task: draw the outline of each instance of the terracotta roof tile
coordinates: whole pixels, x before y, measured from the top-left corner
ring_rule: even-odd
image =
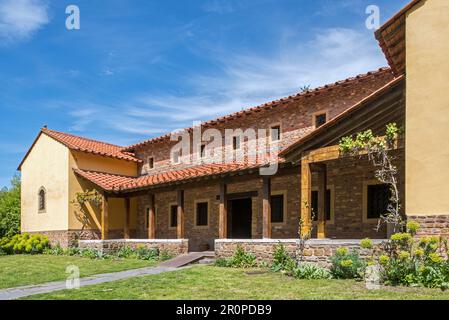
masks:
[[[244,170],[257,169],[265,165],[264,163],[250,162],[247,163],[213,164],[206,164],[188,168],[164,172],[146,176],[136,177],[131,177],[112,174],[78,169],[74,169],[74,172],[81,177],[90,181],[104,190],[110,192],[127,192],[150,187],[159,186],[171,183],[186,182],[197,178],[208,177],[221,174],[227,174]],[[284,159],[279,159],[280,164],[284,162]]]
[[[113,158],[129,161],[138,162],[142,161],[136,158],[135,158],[133,153],[123,151],[123,147],[111,144],[90,139],[81,137],[66,133],[59,132],[45,128],[41,128],[41,132],[63,144],[70,149],[89,153]]]
[[[405,72],[406,64],[405,43],[406,39],[405,24],[407,12],[420,3],[423,0],[413,0],[390,19],[382,25],[380,29],[375,32],[375,35],[384,54],[390,66],[395,74],[399,75]]]

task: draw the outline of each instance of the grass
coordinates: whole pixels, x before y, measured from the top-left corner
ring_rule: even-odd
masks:
[[[151,266],[156,262],[133,259],[103,260],[96,260],[74,256],[33,255],[11,255],[9,256],[0,256],[0,289],[26,285],[36,284],[67,279],[66,267],[70,265],[75,265],[79,267],[81,277],[104,273],[114,272]]]
[[[225,300],[242,299],[256,300],[261,299],[275,299],[292,300],[307,299],[311,300],[332,299],[367,299],[371,300],[382,299],[449,299],[449,292],[420,288],[383,288],[379,290],[367,290],[363,282],[358,282],[350,280],[296,280],[277,273],[265,272],[252,272],[247,270],[220,268],[208,266],[199,266],[179,271],[129,279],[93,286],[83,287],[78,290],[67,290],[28,297],[27,299],[126,299],[130,300],[143,299],[172,299],[177,300],[200,299],[204,300],[209,299]]]

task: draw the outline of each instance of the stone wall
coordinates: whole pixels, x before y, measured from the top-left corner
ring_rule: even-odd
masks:
[[[71,247],[78,247],[78,240],[101,240],[101,232],[98,230],[60,230],[58,231],[50,231],[28,232],[31,234],[41,234],[47,236],[52,246],[58,245],[64,248]],[[119,239],[123,238],[124,230],[110,230],[108,236],[112,239]],[[131,237],[133,237],[137,234],[136,230],[130,230]]]
[[[283,244],[288,254],[294,258],[299,258],[299,240],[295,239],[273,240],[275,239],[265,240],[215,240],[215,253],[218,258],[227,258],[232,257],[236,249],[240,246],[247,252],[253,253],[259,262],[263,261],[268,263],[272,261],[276,245]],[[359,251],[362,257],[371,255],[373,250],[360,249],[360,240],[314,240],[307,241],[303,252],[303,261],[312,263],[316,263],[322,266],[329,266],[331,256],[333,256],[338,248],[345,247],[351,250],[355,249]],[[375,253],[384,240],[373,240],[374,248]]]
[[[418,232],[418,236],[440,236],[444,237],[449,238],[449,215],[431,215],[429,216],[425,215],[423,216],[407,216],[407,221],[415,221],[420,224],[420,228]]]
[[[79,240],[79,248],[84,249],[88,248],[98,250],[104,253],[108,254],[116,251],[124,247],[129,247],[135,249],[142,246],[148,248],[157,248],[161,251],[165,251],[175,256],[188,253],[188,240],[184,239],[166,240],[129,240],[122,239],[118,240]]]

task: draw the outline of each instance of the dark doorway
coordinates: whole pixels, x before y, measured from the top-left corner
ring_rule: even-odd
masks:
[[[233,239],[252,239],[252,198],[245,198],[243,199],[228,200],[228,238]]]

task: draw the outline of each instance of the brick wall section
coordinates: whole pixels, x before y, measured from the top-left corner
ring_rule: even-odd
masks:
[[[103,240],[85,240],[79,241],[79,248],[84,249],[88,248],[98,250],[104,253],[109,254],[117,251],[121,248],[125,247],[129,247],[135,249],[139,247],[153,248],[157,248],[161,251],[165,251],[175,256],[188,253],[188,240],[183,239],[181,240]]]
[[[363,203],[364,181],[375,181],[375,169],[368,161],[366,157],[353,157],[328,162],[328,185],[332,186],[334,191],[334,223],[326,225],[327,237],[339,239],[361,239],[367,237],[375,239],[387,238],[386,227],[376,232],[377,220],[365,222],[363,218]],[[219,191],[219,180],[207,180],[203,182],[179,186],[185,190],[185,237],[190,240],[190,251],[205,250],[207,245],[209,249],[214,249],[214,239],[218,238],[218,212],[219,202],[217,198]],[[272,239],[293,239],[298,237],[298,230],[300,206],[300,180],[299,167],[281,169],[272,179],[272,192],[286,192],[286,215],[284,223],[272,225]],[[235,193],[253,191],[258,191],[258,196],[252,199],[253,208],[252,223],[252,239],[262,238],[262,178],[255,174],[228,180],[228,193]],[[169,205],[176,202],[176,188],[156,192],[155,196],[156,204],[156,239],[171,239],[176,238],[176,230],[168,228],[169,218]],[[195,200],[209,200],[209,228],[195,228],[194,224]],[[139,199],[138,216],[140,228],[137,233],[143,238],[147,237],[145,208],[148,204],[148,198],[142,195]],[[402,199],[404,199],[404,150],[395,152],[395,162],[400,173],[399,178],[399,187]],[[312,186],[318,186],[315,179]]]
[[[264,108],[256,112],[249,113],[228,121],[214,125],[213,128],[217,129],[224,135],[224,129],[240,129],[245,130],[249,128],[258,129],[269,129],[272,124],[281,124],[282,140],[281,147],[285,147],[305,135],[313,129],[313,115],[318,112],[324,111],[328,111],[328,120],[333,118],[340,114],[367,96],[380,88],[393,79],[392,75],[387,70],[373,75],[369,76],[358,81],[352,81],[316,95],[312,93],[310,96],[296,99],[288,99],[273,108]],[[170,162],[170,150],[177,142],[166,139],[138,148],[135,152],[137,158],[142,159],[144,163],[140,170],[141,174],[152,174],[163,171],[185,167],[186,165],[175,165]],[[148,172],[148,157],[154,157],[154,169]]]
[[[185,238],[189,239],[190,251],[214,250],[214,241],[218,236],[219,220],[219,201],[217,197],[219,193],[219,180],[208,180],[203,182],[180,186],[185,192],[184,212],[185,216]],[[284,223],[272,225],[273,237],[278,238],[292,238],[296,236],[299,222],[299,177],[298,168],[280,169],[277,176],[272,178],[272,192],[282,191],[287,193],[286,214]],[[262,190],[263,182],[261,176],[253,175],[235,177],[227,181],[228,193],[237,193],[253,191],[258,191],[258,196],[252,198],[252,239],[262,238]],[[155,195],[156,217],[156,239],[176,239],[176,229],[169,228],[169,208],[171,204],[176,204],[176,188],[167,190],[157,191]],[[209,201],[209,227],[196,227],[194,223],[195,219],[195,201]],[[146,219],[146,208],[148,204],[148,196],[140,196],[138,203],[138,224],[140,228],[137,233],[140,238],[147,238]]]
[[[334,224],[326,224],[326,234],[328,238],[349,239],[361,239],[367,237],[375,239],[381,239],[386,238],[387,232],[384,225],[379,232],[375,230],[377,223],[377,219],[368,222],[363,220],[364,203],[363,205],[364,189],[364,182],[371,181],[376,183],[375,173],[376,169],[368,160],[366,156],[360,157],[344,158],[327,162],[328,176],[327,185],[333,187],[334,193]],[[395,163],[398,169],[398,186],[400,194],[400,198],[403,202],[405,198],[405,160],[404,150],[394,151]],[[317,177],[313,176],[312,187],[317,186]]]
[[[422,236],[440,236],[448,238],[449,236],[449,215],[436,215],[428,216],[424,215],[422,216],[407,216],[407,221],[417,221],[420,225],[420,229],[417,235],[421,237]]]
[[[299,259],[299,241],[294,239],[288,240],[255,240],[251,241],[227,240],[216,240],[215,247],[215,253],[218,258],[229,258],[233,256],[237,248],[241,246],[246,252],[250,252],[256,256],[258,262],[264,262],[271,263],[275,249],[278,244],[284,244],[287,253],[293,258]],[[374,253],[376,255],[383,241],[381,240],[373,240],[374,250],[360,249],[359,240],[311,240],[306,243],[303,258],[303,262],[315,263],[324,267],[328,267],[330,263],[330,259],[335,253],[338,248],[347,247],[350,251],[357,250],[362,257],[369,257]]]

